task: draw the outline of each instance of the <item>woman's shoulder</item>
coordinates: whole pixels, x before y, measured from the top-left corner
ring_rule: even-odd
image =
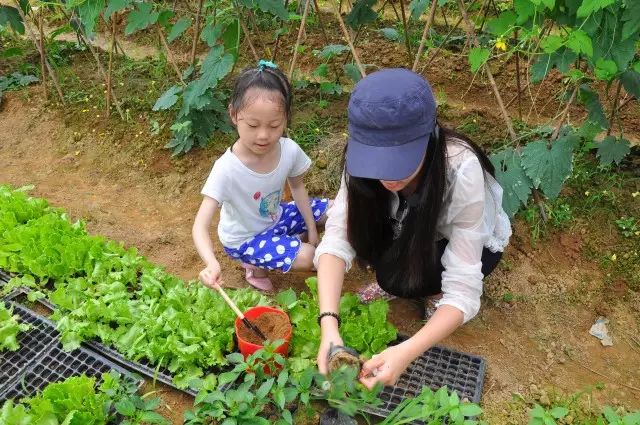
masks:
[[[470,146],[468,142],[463,139],[453,136],[449,136],[446,140],[446,157],[449,171],[455,173],[459,172],[464,166],[474,163],[481,164],[474,149]]]

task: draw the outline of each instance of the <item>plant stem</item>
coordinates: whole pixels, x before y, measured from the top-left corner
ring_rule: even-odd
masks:
[[[156,29],[159,37],[163,46],[167,53],[167,57],[173,68],[178,78],[183,85],[187,85],[183,78],[179,68],[175,60],[166,40],[164,33],[162,29],[159,25],[156,25]]]
[[[106,114],[108,118],[110,115],[111,103],[112,81],[113,58],[116,41],[116,23],[117,13],[111,16],[112,29],[111,27],[111,44],[109,52],[109,57],[107,77],[106,86]]]
[[[43,19],[43,11],[42,6],[39,11],[38,25],[40,36],[40,60],[42,81],[42,85],[44,93],[45,98],[48,102],[48,95],[46,83],[46,71],[45,60],[46,52],[44,42]]]
[[[281,21],[280,23],[280,27],[274,44],[274,48],[271,57],[271,61],[274,62],[276,61],[276,57],[278,50],[282,29],[284,28],[285,22],[286,21]],[[286,10],[289,4],[289,0],[285,0],[284,6]],[[325,36],[326,38],[326,33]]]
[[[571,106],[576,96],[580,86],[577,84],[573,91],[569,100],[564,110],[552,135],[551,140],[552,141],[556,140],[558,137],[562,126],[568,115]]]
[[[196,16],[195,26],[190,59],[190,63],[195,66],[196,56],[196,51],[199,38],[200,28],[200,22],[201,16],[204,0],[199,0],[198,8]]]
[[[402,22],[404,30],[405,45],[406,45],[408,59],[408,63],[411,63],[412,56],[411,51],[411,47],[409,37],[409,30],[408,23],[406,18],[405,5],[404,0],[400,0],[400,6],[402,18]]]
[[[300,24],[296,43],[293,51],[293,55],[290,66],[288,76],[289,80],[291,81],[297,58],[299,46],[301,41],[304,30],[305,25],[311,0],[306,0],[305,3],[302,19]]]
[[[417,67],[425,45],[430,28],[434,20],[435,15],[438,3],[438,0],[433,0],[431,6],[427,20],[426,24],[425,24],[420,44],[412,67],[412,71],[416,71]]]
[[[251,39],[250,34],[242,15],[241,10],[236,1],[232,0],[234,8],[236,11],[237,16],[243,32],[251,50],[254,57],[256,64],[260,59],[254,46]]]
[[[344,36],[351,50],[352,54],[360,72],[362,77],[365,77],[366,75],[364,68],[355,49],[348,31],[340,13],[336,5],[332,2],[331,2],[333,6],[335,13]]]
[[[510,136],[514,141],[517,137],[513,127],[511,119],[505,107],[489,66],[488,64],[484,64],[484,68],[492,88]],[[475,47],[479,47],[479,43],[476,37],[474,27],[468,16],[467,11],[462,0],[458,0],[459,8],[467,27],[467,32],[470,39]]]
[[[618,104],[622,86],[622,84],[619,79],[615,95],[612,103],[610,115],[609,120],[609,126],[605,135],[610,136],[612,131],[615,117],[618,110]]]
[[[521,96],[522,88],[521,90],[520,67],[520,52],[516,50],[516,77],[517,89],[518,111],[518,116],[520,121],[522,121],[522,107]],[[518,32],[516,29],[514,32],[514,36],[517,41],[518,38]]]

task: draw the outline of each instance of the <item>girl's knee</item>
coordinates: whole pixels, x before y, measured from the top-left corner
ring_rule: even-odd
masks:
[[[299,251],[295,261],[294,262],[293,267],[295,270],[304,271],[311,270],[313,267],[313,260],[315,252],[315,248],[313,245],[306,243],[302,243]]]

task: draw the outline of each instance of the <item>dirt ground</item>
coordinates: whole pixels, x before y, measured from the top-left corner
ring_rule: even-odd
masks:
[[[489,423],[523,423],[522,413],[508,407],[514,394],[545,400],[554,391],[545,389],[552,386],[567,392],[573,392],[598,383],[606,383],[606,389],[594,395],[602,403],[621,403],[633,408],[640,408],[640,353],[628,337],[639,333],[638,295],[625,294],[628,300],[604,306],[602,300],[588,298],[584,294],[601,289],[603,276],[597,265],[580,254],[588,234],[580,231],[585,223],[577,223],[572,228],[532,248],[526,236],[528,230],[522,225],[517,228],[502,265],[486,282],[486,297],[481,314],[442,344],[485,357],[488,365],[483,401]],[[156,150],[147,167],[136,166],[127,147],[116,149],[101,136],[100,129],[79,135],[69,126],[63,112],[44,109],[36,89],[32,89],[28,97],[19,93],[8,93],[0,120],[0,182],[17,186],[34,184],[33,194],[47,198],[54,205],[64,207],[75,217],[85,217],[89,230],[138,248],[145,256],[185,279],[194,279],[202,266],[192,244],[190,232],[192,221],[200,201],[199,189],[218,151],[214,148],[198,151],[181,160],[172,160],[166,151]],[[405,334],[415,332],[420,326],[418,312],[402,301],[393,301],[391,319]],[[604,347],[587,332],[603,308],[610,320],[615,343],[613,347]],[[183,410],[191,407],[191,399],[163,387],[161,394],[175,423],[180,423]],[[277,288],[303,288],[304,273],[272,276]],[[232,286],[244,285],[240,268],[221,255],[226,281]],[[351,290],[373,278],[361,270],[348,274],[346,288]],[[505,291],[518,295],[518,301],[509,303],[500,300]]]

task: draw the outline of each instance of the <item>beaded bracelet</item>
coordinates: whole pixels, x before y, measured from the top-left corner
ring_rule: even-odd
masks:
[[[341,324],[341,320],[340,317],[337,313],[331,312],[324,312],[320,314],[319,315],[317,320],[319,327],[321,323],[321,319],[326,316],[330,316],[335,318],[336,319],[338,323],[338,328]]]

